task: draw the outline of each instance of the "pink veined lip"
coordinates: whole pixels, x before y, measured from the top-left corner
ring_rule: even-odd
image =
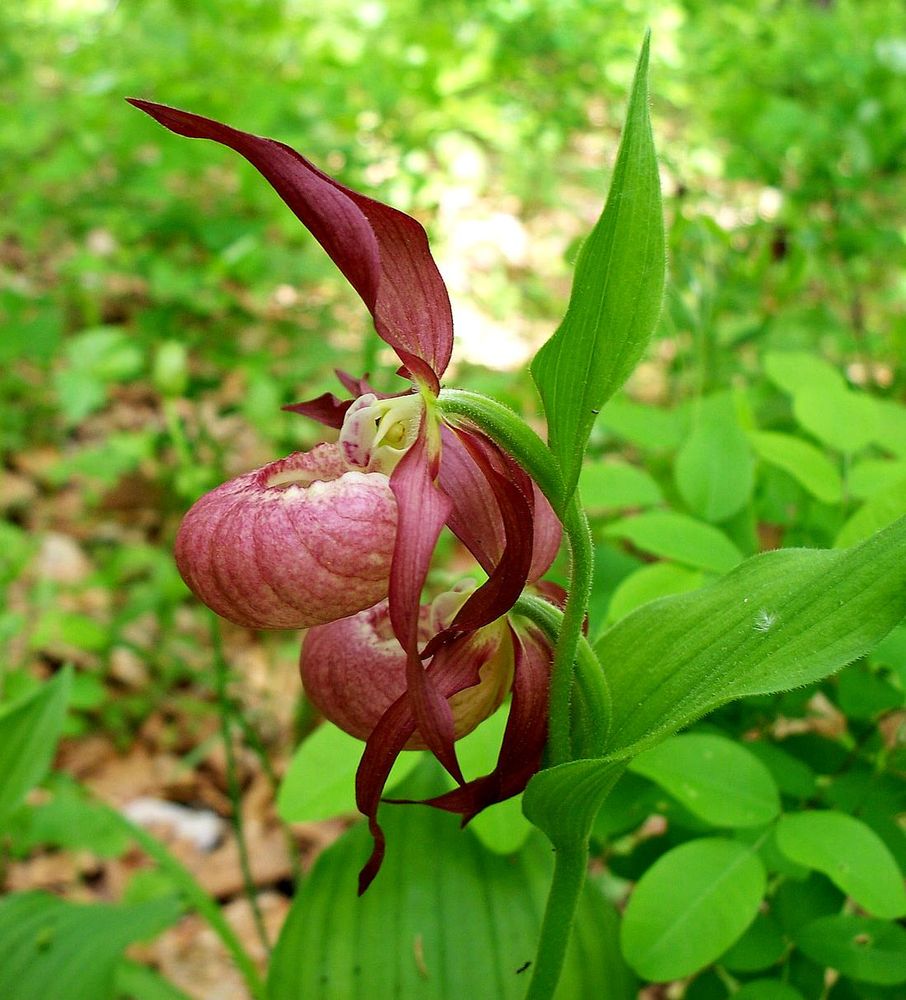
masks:
[[[208,607],[240,626],[267,629],[302,629],[342,618],[372,606],[386,596],[397,523],[397,506],[386,475],[349,470],[335,444],[322,444],[307,452],[294,454],[229,481],[202,497],[189,511],[179,529],[175,549],[177,565],[188,586]]]
[[[385,712],[407,689],[407,655],[395,638],[390,624],[388,603],[384,601],[374,607],[347,618],[312,629],[305,637],[300,658],[300,671],[306,694],[325,717],[349,734],[365,742]],[[499,707],[512,684],[513,652],[508,630],[503,622],[483,628],[468,638],[475,667],[476,683],[449,697],[456,740],[468,734]],[[430,604],[420,607],[420,639],[430,639]],[[417,730],[405,743],[405,750],[426,749],[426,743]]]

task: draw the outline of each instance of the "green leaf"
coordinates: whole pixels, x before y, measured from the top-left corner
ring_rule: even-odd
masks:
[[[47,784],[52,795],[45,801],[19,809],[11,819],[10,828],[16,852],[21,855],[40,847],[60,847],[72,850],[87,850],[100,857],[117,857],[123,854],[129,845],[129,838],[119,823],[111,818],[109,808],[91,801],[77,784],[60,773],[55,773]]]
[[[874,495],[854,514],[844,524],[836,538],[835,545],[841,547],[852,545],[868,537],[876,531],[890,524],[906,512],[906,479]]]
[[[313,822],[357,812],[355,800],[355,775],[364,747],[363,743],[328,722],[319,727],[306,738],[295,752],[281,783],[277,799],[277,812],[286,822]],[[419,752],[407,752],[400,755],[394,767],[387,785],[389,789],[417,766],[422,756]]]
[[[906,913],[906,894],[896,862],[883,842],[869,827],[855,817],[835,811],[809,811],[782,817],[777,830],[777,842],[783,852],[796,862],[822,872],[862,907],[874,916],[889,918],[899,917]]]
[[[885,459],[865,459],[851,467],[847,479],[847,486],[851,495],[860,500],[866,500],[887,489],[895,487],[899,483],[906,481],[906,460],[902,459],[893,461]]]
[[[780,351],[766,353],[762,360],[763,368],[769,379],[785,392],[791,395],[814,390],[822,392],[834,393],[846,389],[846,381],[837,369],[819,356],[805,351]]]
[[[645,874],[635,887],[625,912],[621,933],[621,942],[625,959],[643,977],[658,982],[686,976],[708,965],[740,937],[755,917],[765,891],[766,875],[760,860],[753,851],[736,842],[719,838],[689,841],[662,856]]]
[[[781,884],[772,901],[772,912],[777,918],[786,933],[794,936],[801,927],[820,917],[834,915],[839,913],[845,901],[843,894],[824,876],[813,872],[804,881],[798,882],[787,880]]]
[[[839,504],[842,494],[842,483],[840,475],[832,462],[816,447],[803,439],[787,434],[758,431],[751,431],[749,439],[758,456],[767,463],[781,469],[790,475],[808,492],[822,502],[829,504]]]
[[[607,526],[604,533],[609,536],[623,538],[642,551],[714,573],[724,573],[736,566],[743,558],[742,554],[724,533],[715,527],[684,514],[670,511],[650,511],[635,516],[618,520]]]
[[[523,809],[526,817],[543,831],[557,848],[584,847],[597,814],[613,787],[626,770],[625,762],[609,762],[596,759],[583,759],[542,770],[532,777],[523,795]]]
[[[64,720],[72,682],[72,670],[64,667],[53,679],[26,696],[0,708],[0,775],[4,776],[0,784],[0,825],[22,801],[29,790],[43,778],[51,764]]]
[[[665,242],[657,162],[648,112],[647,79],[650,40],[646,35],[632,88],[624,131],[607,202],[601,217],[583,245],[577,263],[572,293],[565,318],[552,338],[539,351],[530,367],[547,415],[551,449],[561,464],[567,497],[577,484],[587,440],[599,409],[625,381],[643,353],[659,316],[665,277]]]
[[[742,509],[750,497],[754,480],[752,455],[746,436],[738,424],[733,396],[730,392],[721,392],[700,401],[692,431],[676,456],[674,470],[677,486],[684,501],[694,513],[710,522],[724,521]]]
[[[667,562],[659,562],[644,566],[627,576],[616,588],[609,604],[607,616],[609,621],[616,621],[648,602],[668,595],[693,591],[702,586],[705,578],[704,573]]]
[[[75,905],[44,893],[13,894],[0,901],[0,996],[22,1000],[103,1000],[112,996],[116,967],[126,946],[135,941],[148,938],[173,923],[180,916],[180,906],[174,898],[130,906],[96,905]]]
[[[642,469],[625,462],[613,460],[584,464],[580,479],[580,490],[584,504],[590,513],[634,507],[649,507],[661,502],[663,498],[660,488],[652,477]]]
[[[795,936],[796,943],[803,952],[817,963],[836,969],[843,974],[857,980],[884,985],[893,985],[906,981],[906,932],[898,925],[881,920],[854,915],[841,914],[820,918],[800,928]]]
[[[750,558],[724,579],[690,594],[668,597],[643,606],[606,631],[595,647],[600,660],[607,666],[614,711],[606,752],[623,754],[645,748],[716,707],[738,697],[790,689],[828,675],[867,652],[906,615],[906,517],[860,545],[848,550],[779,550]]]
[[[802,993],[793,986],[776,979],[761,979],[746,982],[737,993],[733,993],[733,1000],[805,1000]]]
[[[799,391],[794,397],[793,408],[794,414],[800,425],[829,447],[839,452],[851,454],[861,450],[871,443],[875,436],[880,422],[879,413],[871,396],[846,389],[828,392],[818,388]]]
[[[679,447],[688,428],[688,407],[680,407],[670,410],[635,402],[621,395],[607,403],[599,419],[599,424],[620,438],[645,450],[658,451],[671,451]]]
[[[767,914],[759,913],[753,922],[739,940],[729,948],[719,960],[722,966],[734,972],[754,972],[767,969],[781,958],[787,947],[780,929],[775,920]]]
[[[164,978],[153,968],[125,958],[117,968],[115,976],[115,994],[118,1000],[191,1000],[186,993]]]
[[[896,401],[875,399],[875,406],[879,413],[880,419],[875,434],[874,441],[887,451],[902,458],[906,458],[906,407]]]
[[[384,805],[381,820],[387,836],[387,853],[379,875],[362,899],[356,898],[356,873],[371,848],[366,826],[358,823],[320,857],[296,896],[273,955],[268,980],[268,1000],[370,1000],[400,997],[439,1000],[489,996],[499,1000],[522,998],[531,974],[525,965],[535,958],[545,892],[551,875],[551,851],[536,837],[518,854],[505,858],[487,851],[468,830],[460,830],[456,817],[428,808]],[[636,986],[618,951],[616,913],[591,884],[583,892],[577,924],[557,998],[564,1000],[585,996],[611,1000],[632,1000]],[[404,795],[418,799],[438,790],[429,778],[437,771],[424,767],[407,779]]]
[[[722,736],[703,733],[691,733],[673,737],[637,756],[629,766],[629,770],[653,780],[696,816],[716,826],[729,827],[759,826],[769,822],[780,813],[779,793],[768,769],[742,746]]]
[[[796,798],[805,799],[815,794],[816,782],[814,771],[806,763],[774,744],[763,740],[746,743],[746,749],[763,763],[771,773],[781,793]]]

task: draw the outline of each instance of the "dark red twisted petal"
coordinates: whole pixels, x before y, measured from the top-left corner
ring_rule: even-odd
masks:
[[[532,629],[521,637],[511,628],[515,657],[515,673],[511,706],[496,767],[489,774],[470,781],[447,793],[423,802],[428,805],[462,815],[464,825],[484,808],[520,793],[540,766],[547,733],[548,698],[552,651],[540,633]]]
[[[342,427],[347,411],[352,404],[353,400],[342,400],[332,393],[325,393],[313,399],[283,406],[284,411],[293,412],[301,414],[315,420],[323,425],[338,429]]]
[[[457,454],[459,468],[464,468],[463,455],[467,455],[493,497],[505,540],[502,553],[490,573],[488,580],[473,592],[454,618],[448,629],[432,638],[421,655],[430,655],[451,636],[460,632],[476,630],[504,615],[513,605],[525,587],[532,559],[534,496],[531,479],[514,460],[480,432],[460,429],[452,431],[463,451]],[[474,482],[465,484],[465,490],[453,478],[447,487],[454,509],[459,499]],[[462,516],[456,519],[462,528]],[[477,506],[469,500],[469,507]]]
[[[407,655],[407,693],[411,701],[417,726],[427,746],[454,778],[463,780],[454,749],[454,721],[449,705],[423,667],[419,646],[418,626],[421,595],[437,539],[450,511],[450,499],[436,484],[436,461],[428,453],[425,416],[423,415],[417,439],[392,473],[389,483],[397,502],[398,514],[396,539],[392,558],[389,587],[390,620],[394,633]]]
[[[468,549],[486,572],[491,573],[502,557],[506,541],[504,525],[493,489],[483,470],[472,457],[452,428],[444,426],[442,430],[443,448],[439,482],[455,503],[447,524]],[[533,582],[546,572],[559,550],[562,534],[562,528],[549,503],[536,484],[532,483],[534,511],[531,525],[532,555],[528,581]],[[529,534],[529,527],[525,526],[522,534]]]
[[[367,818],[373,841],[372,854],[359,875],[359,895],[365,891],[379,870],[384,855],[385,839],[377,818],[381,795],[393,765],[406,743],[418,727],[410,698],[405,693],[394,702],[384,714],[370,735],[356,775],[356,795],[357,807]],[[483,660],[476,656],[468,635],[455,640],[438,652],[425,672],[441,697],[447,699],[479,682],[479,673]]]
[[[148,101],[129,98],[129,102],[172,131],[185,137],[210,139],[235,150],[259,170],[294,213],[310,231],[354,287],[373,316],[377,332],[396,352],[407,369],[436,392],[452,351],[452,316],[446,288],[430,252],[426,234],[420,223],[405,214],[339,184],[290,147],[273,140],[249,134],[204,117]]]
[[[347,391],[355,398],[370,393],[374,394],[377,398],[390,398],[394,395],[401,395],[404,393],[396,394],[389,394],[379,392],[370,385],[367,374],[358,378],[340,369],[335,369],[334,372],[338,379]]]

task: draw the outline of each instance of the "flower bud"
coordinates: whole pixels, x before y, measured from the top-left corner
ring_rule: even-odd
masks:
[[[306,694],[326,718],[351,735],[366,740],[388,708],[406,691],[406,655],[392,631],[388,603],[384,601],[376,606],[349,618],[312,629],[306,635],[302,649],[300,668]],[[455,739],[467,735],[499,707],[512,683],[514,656],[509,629],[503,619],[456,639],[455,643],[468,644],[480,682],[452,696],[449,701],[454,721]],[[420,610],[420,639],[428,641],[439,618],[431,605],[423,605]],[[417,730],[404,749],[425,749],[425,744]],[[442,619],[448,619],[451,602],[444,593],[434,602],[443,604]],[[457,607],[468,593],[456,592],[451,605]],[[443,648],[435,654],[435,659],[446,654]]]
[[[177,565],[187,585],[209,608],[238,625],[255,628],[306,628],[340,619],[372,606],[387,595],[390,567],[396,533],[397,507],[386,474],[350,470],[335,444],[322,444],[305,453],[297,453],[229,481],[201,498],[188,512],[178,532],[175,550]]]

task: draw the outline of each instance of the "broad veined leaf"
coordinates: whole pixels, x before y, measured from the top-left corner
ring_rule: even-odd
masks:
[[[755,852],[740,843],[719,838],[708,838],[688,842],[662,856],[645,874],[634,889],[625,912],[621,932],[621,942],[625,958],[640,975],[654,981],[666,981],[693,973],[713,961],[738,939],[755,918],[765,890],[766,876],[762,863]]]
[[[523,810],[528,819],[542,830],[558,849],[584,848],[597,813],[616,783],[626,770],[626,761],[609,762],[599,759],[582,759],[544,769],[532,777],[523,795]]]
[[[895,918],[906,914],[906,892],[896,862],[887,847],[872,829],[855,817],[837,811],[809,811],[783,816],[777,830],[777,841],[781,849],[794,861],[824,873],[843,891],[853,898],[865,910],[876,917]]]
[[[578,846],[584,843],[596,814],[630,758],[721,705],[740,697],[786,690],[829,675],[867,652],[906,615],[906,522],[905,518],[861,545],[845,551],[781,550],[753,557],[721,581],[690,594],[670,597],[646,604],[607,630],[594,648],[601,662],[607,665],[614,718],[605,748],[606,758],[580,760],[543,770],[532,778],[524,795],[524,813],[559,846]]]
[[[617,587],[612,596],[607,615],[609,622],[617,621],[637,608],[650,601],[673,594],[684,593],[698,589],[704,582],[706,576],[702,572],[667,562],[659,562],[643,566],[625,578]]]
[[[873,533],[891,523],[906,512],[906,478],[890,487],[874,495],[846,521],[835,540],[835,546],[842,547],[852,545],[868,537]]]
[[[277,800],[277,812],[286,822],[314,822],[345,814],[356,814],[355,791],[355,775],[364,747],[363,743],[329,723],[325,723],[308,736],[297,749],[282,780]],[[387,785],[389,790],[417,766],[422,756],[419,752],[411,751],[400,755],[394,767]]]
[[[589,512],[616,510],[632,507],[645,507],[652,506],[662,501],[663,497],[659,486],[647,472],[629,463],[615,460],[592,462],[583,466],[580,481],[580,488],[583,501]]]
[[[541,395],[548,421],[550,445],[561,466],[568,495],[575,488],[590,430],[602,405],[622,385],[639,360],[652,333],[660,311],[665,277],[665,242],[658,170],[648,111],[647,83],[649,40],[646,35],[633,83],[625,126],[607,202],[602,215],[580,250],[569,306],[560,327],[536,355],[530,370]]]
[[[846,550],[780,550],[752,557],[719,582],[689,594],[665,598],[643,606],[606,631],[595,647],[600,660],[607,665],[613,705],[613,720],[606,751],[614,756],[637,752],[715,708],[738,697],[790,689],[829,675],[868,651],[906,615],[906,517],[860,545]]]
[[[669,511],[651,511],[618,520],[607,526],[605,535],[626,539],[640,550],[696,568],[717,573],[725,573],[742,561],[742,554],[729,538],[717,528],[687,515]]]
[[[830,459],[812,444],[793,435],[772,432],[752,431],[748,436],[757,455],[764,461],[788,473],[808,492],[822,502],[835,505],[841,501],[842,483],[839,473]]]
[[[878,919],[846,914],[840,914],[820,918],[801,927],[794,935],[798,947],[815,962],[835,969],[852,979],[884,985],[894,985],[906,981],[906,931],[896,924]]]
[[[551,871],[550,850],[536,837],[517,854],[505,858],[486,850],[471,833],[460,829],[456,817],[427,808],[384,805],[381,820],[387,835],[387,852],[381,872],[362,899],[356,897],[356,871],[369,850],[367,828],[358,823],[320,857],[296,897],[274,953],[268,977],[268,1000],[385,1000],[414,997],[424,1000],[490,996],[500,1000],[524,996],[540,931],[544,898]],[[632,1000],[636,986],[619,953],[616,915],[593,885],[587,887],[581,900],[577,924],[557,998],[592,996],[606,1000]],[[408,797],[421,797],[437,791],[434,766],[411,774],[402,791]]]
[[[68,1000],[105,1000],[112,995],[116,966],[126,945],[158,933],[177,919],[182,911],[179,902],[172,898],[128,906],[72,904],[45,893],[31,892],[11,895],[0,901],[0,996],[17,1000],[47,1000],[64,997]]]
[[[62,728],[72,683],[72,671],[66,667],[55,678],[18,700],[0,707],[0,827],[11,811],[19,805],[28,791],[42,779],[50,766]]]
[[[685,502],[694,513],[710,522],[724,521],[743,508],[751,495],[754,480],[751,448],[737,420],[733,394],[721,392],[700,401],[695,413],[692,430],[675,458],[674,473],[678,489]]]
[[[764,825],[780,813],[780,800],[778,790],[768,769],[741,745],[721,736],[705,733],[691,733],[673,737],[635,757],[630,764],[630,770],[657,783],[696,816],[716,826],[745,827]]]

